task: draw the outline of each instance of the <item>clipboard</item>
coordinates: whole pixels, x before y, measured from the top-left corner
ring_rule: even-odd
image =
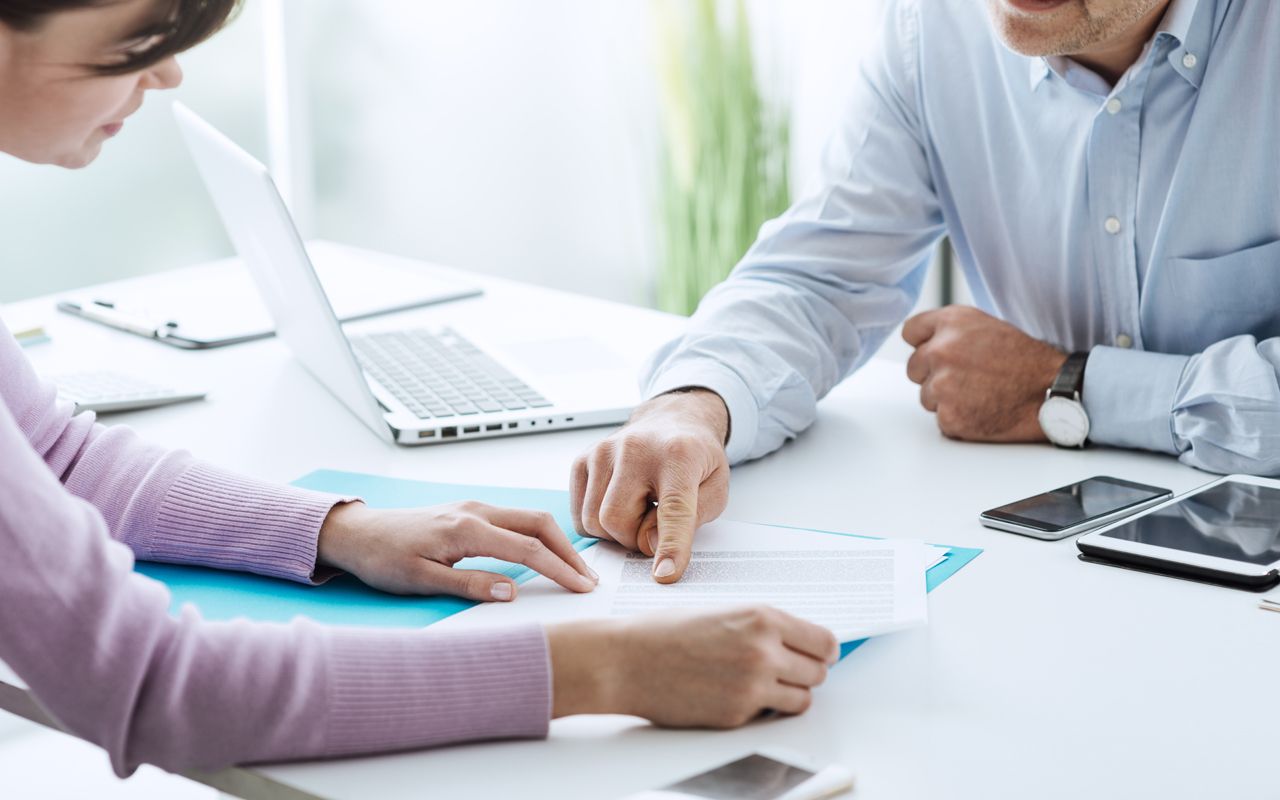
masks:
[[[59,311],[182,349],[212,349],[274,336],[274,324],[245,265],[238,259],[226,259],[102,287],[98,292],[61,299],[56,305]],[[340,323],[481,295],[480,287],[459,281],[450,271],[426,263],[323,241],[307,242],[307,249]]]

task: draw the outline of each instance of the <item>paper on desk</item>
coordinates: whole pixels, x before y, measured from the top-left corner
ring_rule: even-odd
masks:
[[[674,609],[708,608],[751,603],[765,603],[829,628],[843,643],[926,623],[927,615],[925,570],[940,557],[938,549],[915,541],[874,540],[719,520],[699,530],[690,564],[680,583],[662,586],[651,579],[651,559],[602,542],[583,554],[602,579],[598,589],[589,595],[573,595],[541,577],[522,586],[516,601],[509,604],[483,604],[439,623],[447,627],[510,624],[525,621],[547,622]]]

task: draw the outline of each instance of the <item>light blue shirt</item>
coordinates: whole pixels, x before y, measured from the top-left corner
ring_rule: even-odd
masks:
[[[1183,462],[1216,472],[1280,473],[1280,16],[1280,3],[1263,0],[1174,0],[1146,50],[1114,87],[1074,61],[1021,56],[1005,47],[994,31],[982,0],[891,0],[875,55],[862,63],[842,125],[827,146],[818,181],[787,213],[769,223],[729,279],[706,296],[684,336],[656,353],[644,379],[649,396],[686,385],[708,387],[724,397],[731,415],[730,461],[735,463],[769,453],[814,422],[816,401],[868,359],[909,312],[919,293],[932,248],[949,233],[977,306],[1067,351],[1090,350],[1083,395],[1095,443],[1177,454]]]

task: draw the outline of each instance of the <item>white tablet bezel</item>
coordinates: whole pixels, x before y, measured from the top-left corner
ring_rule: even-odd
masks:
[[[1105,537],[1106,532],[1132,522],[1141,517],[1179,503],[1202,492],[1226,482],[1265,486],[1271,488],[1280,489],[1280,480],[1276,480],[1246,475],[1229,475],[1203,485],[1083,535],[1077,541],[1083,545],[1091,545],[1097,548],[1141,556],[1254,578],[1263,577],[1280,568],[1280,560],[1266,564],[1255,564],[1115,538]]]

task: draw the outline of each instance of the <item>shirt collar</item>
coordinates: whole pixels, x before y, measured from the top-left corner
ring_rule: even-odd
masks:
[[[1173,0],[1156,34],[1156,40],[1163,36],[1173,40],[1174,46],[1170,48],[1167,58],[1172,68],[1189,83],[1196,88],[1200,86],[1208,59],[1214,26],[1215,0]]]
[[[1172,0],[1162,20],[1155,33],[1157,37],[1162,33],[1167,34],[1180,42],[1185,42],[1189,34],[1197,8],[1201,5],[1200,0]]]
[[[1195,87],[1199,87],[1207,57],[1208,45],[1211,39],[1213,0],[1172,0],[1150,41],[1157,42],[1163,37],[1170,38],[1178,44],[1169,51],[1168,60],[1174,70]],[[1033,93],[1052,72],[1063,76],[1071,62],[1063,57],[1029,57],[1029,84]],[[1189,53],[1193,59],[1185,58]]]

